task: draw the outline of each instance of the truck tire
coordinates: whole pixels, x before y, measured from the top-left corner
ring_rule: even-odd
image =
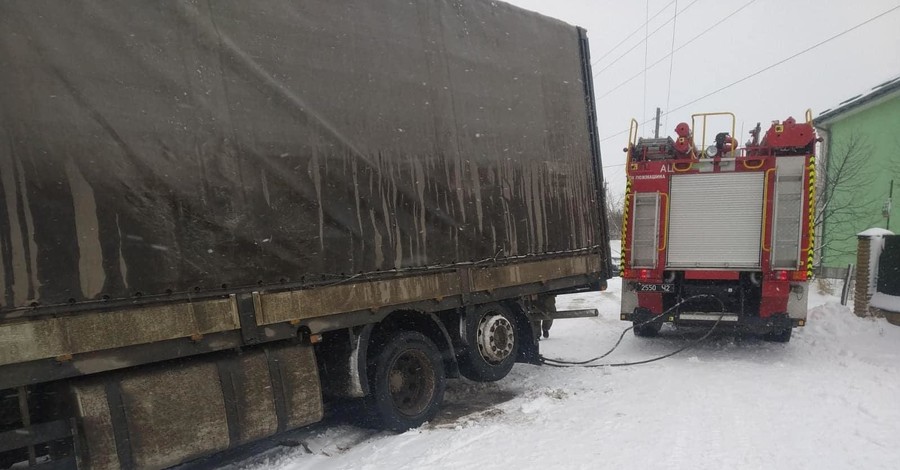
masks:
[[[20,462],[27,461],[28,458],[26,450],[14,450],[4,453],[0,453],[0,469],[5,469],[12,468],[13,465]]]
[[[460,373],[470,380],[481,382],[497,381],[503,378],[510,372],[518,356],[519,340],[516,335],[516,320],[512,313],[500,304],[488,304],[478,308],[475,313],[467,318],[466,333],[466,347],[459,359]]]
[[[786,343],[790,341],[792,333],[793,328],[789,327],[784,329],[771,332],[764,335],[763,338],[766,341],[773,342]]]
[[[420,426],[434,417],[442,401],[446,385],[446,380],[440,352],[431,340],[419,332],[403,331],[393,336],[387,343],[374,360],[371,379],[372,391],[366,402],[367,411],[378,427],[401,432]]]
[[[659,333],[661,329],[662,325],[662,321],[658,320],[641,326],[636,326],[633,328],[635,336],[642,337],[656,337]]]

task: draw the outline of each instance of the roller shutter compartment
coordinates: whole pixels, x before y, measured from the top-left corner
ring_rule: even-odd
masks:
[[[758,269],[760,265],[760,240],[762,224],[764,180],[764,173],[736,173],[673,175],[671,180],[667,266],[671,268],[701,268]]]

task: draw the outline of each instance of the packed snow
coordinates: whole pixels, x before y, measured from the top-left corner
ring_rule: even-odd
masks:
[[[266,446],[231,457],[240,460],[225,467],[231,469],[500,469],[547,468],[588,469],[605,468],[680,469],[762,468],[793,469],[900,468],[900,452],[896,443],[900,432],[900,328],[880,319],[856,317],[833,296],[812,293],[807,327],[795,330],[791,343],[781,344],[727,334],[714,334],[696,347],[668,359],[644,365],[612,368],[558,368],[518,364],[502,382],[483,384],[453,379],[448,388],[445,410],[434,422],[399,435],[359,428],[334,419],[275,439]],[[544,356],[569,359],[591,358],[608,349],[627,325],[619,320],[620,279],[613,279],[610,291],[559,297],[558,308],[598,308],[600,317],[558,321],[541,345]],[[666,327],[659,338],[637,338],[630,334],[606,362],[636,361],[665,354],[702,335],[704,331],[684,331]]]

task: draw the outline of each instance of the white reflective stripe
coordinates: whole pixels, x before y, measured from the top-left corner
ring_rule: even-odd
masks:
[[[672,175],[670,193],[671,204],[669,223],[667,266],[677,268],[758,268],[760,264],[760,238],[762,227],[764,172],[735,172],[727,173]]]
[[[678,316],[680,320],[712,321],[718,320],[721,314],[703,314],[685,313]],[[721,321],[724,322],[738,322],[738,316],[733,314],[723,314]]]

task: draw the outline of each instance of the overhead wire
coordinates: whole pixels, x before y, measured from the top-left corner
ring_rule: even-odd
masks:
[[[665,108],[667,111],[670,105],[672,76],[674,61],[674,51],[677,26],[677,15],[678,13],[677,0],[675,0],[675,16],[673,17],[672,36],[669,56],[670,64],[668,76],[666,106]],[[664,128],[668,128],[668,114],[666,114],[666,119]],[[646,62],[645,65],[645,69],[644,73],[646,78]],[[657,129],[659,124],[657,123]]]
[[[841,32],[823,40],[786,58],[774,63],[722,87],[681,105],[669,112],[677,111],[708,97],[713,95],[758,75],[775,67],[817,48],[831,41],[847,34],[863,26],[896,10],[900,9],[900,5],[894,7]]]
[[[900,9],[900,4],[838,33],[820,41],[792,55],[760,69],[737,80],[683,104],[673,109],[665,111],[665,115],[673,113],[704,99],[719,93],[758,75],[815,49],[866,25],[882,17]],[[630,131],[626,129],[624,130],[607,136],[600,139],[601,142],[617,137]],[[639,125],[646,124],[652,120],[646,120]]]
[[[613,138],[620,136],[629,132],[629,128],[624,130],[607,136],[600,139],[600,142],[604,142]],[[640,123],[639,126],[642,126],[652,121],[654,119],[650,119],[648,120],[644,120],[646,121]]]
[[[644,73],[662,62],[693,42],[711,31],[717,27],[725,23],[725,20],[738,13],[742,10],[749,6],[757,0],[749,0],[745,4],[728,14],[721,20],[716,22],[673,50],[671,53],[664,56],[648,66],[646,70],[640,71],[602,94],[595,100],[599,100],[611,94],[615,91],[639,77]]]
[[[640,41],[634,45],[611,62],[593,74],[595,78],[625,57],[632,51],[646,42],[647,39]],[[647,38],[655,34],[671,22],[674,20],[671,18],[665,22],[648,34]],[[678,13],[681,14],[700,0],[694,0]]]
[[[628,35],[605,53],[593,61],[592,66],[596,66],[599,62],[610,54],[623,44],[629,39],[645,27],[646,23],[641,25],[634,30]],[[672,0],[658,11],[651,17],[649,18],[648,22],[653,20],[669,7],[673,3],[677,0]]]
[[[649,42],[649,0],[646,0],[645,4],[646,6],[646,17],[647,19],[645,23],[645,37],[643,42],[645,47],[644,62],[644,71],[643,78],[644,76],[643,99],[643,118],[646,119],[647,115],[647,86],[648,78],[646,73],[648,60]]]

